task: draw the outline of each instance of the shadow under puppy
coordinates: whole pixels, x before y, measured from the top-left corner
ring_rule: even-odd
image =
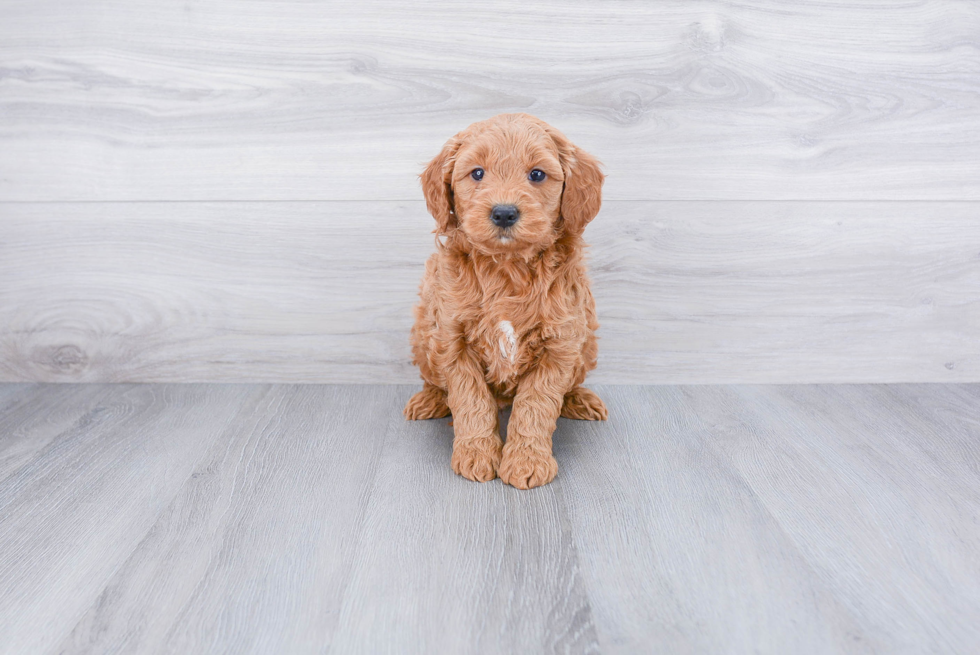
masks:
[[[545,122],[527,114],[503,114],[472,125],[450,139],[420,177],[428,209],[437,222],[437,249],[427,262],[411,336],[414,363],[418,366],[425,386],[408,401],[403,413],[411,420],[453,416],[454,432],[452,463],[453,471],[473,481],[488,481],[496,477],[524,490],[551,482],[558,470],[552,451],[552,437],[559,415],[572,419],[606,420],[607,409],[596,394],[580,385],[596,364],[597,346],[594,333],[598,325],[583,256],[582,231],[600,210],[603,176],[598,162]],[[513,404],[505,445],[500,438],[498,408]]]

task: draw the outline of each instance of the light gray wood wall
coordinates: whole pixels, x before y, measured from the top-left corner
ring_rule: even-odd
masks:
[[[529,111],[551,122],[605,162],[609,174],[604,209],[588,231],[603,341],[595,380],[614,382],[980,381],[980,4],[963,0],[840,2],[432,2],[59,2],[4,2],[0,33],[0,380],[411,382],[407,334],[418,276],[433,241],[416,179],[421,167],[457,129],[498,112]]]

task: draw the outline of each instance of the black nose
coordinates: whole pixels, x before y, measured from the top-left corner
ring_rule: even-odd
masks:
[[[495,205],[491,212],[491,221],[499,227],[507,228],[515,224],[519,218],[519,211],[515,205]]]

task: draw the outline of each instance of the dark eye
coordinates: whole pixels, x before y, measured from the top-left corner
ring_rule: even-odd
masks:
[[[542,170],[538,169],[533,169],[528,176],[529,180],[533,182],[541,182],[546,178],[546,174]]]
[[[476,181],[481,181],[484,175],[484,170],[481,168],[477,168],[472,171],[470,175]]]

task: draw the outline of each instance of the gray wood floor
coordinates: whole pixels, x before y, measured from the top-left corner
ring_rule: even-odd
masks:
[[[611,410],[608,423],[560,421],[555,441],[560,471],[555,483],[530,492],[464,481],[450,471],[451,429],[447,420],[405,423],[399,411],[414,387],[282,385],[7,385],[0,388],[0,653],[215,653],[770,652],[971,653],[980,639],[980,385],[598,387]]]

